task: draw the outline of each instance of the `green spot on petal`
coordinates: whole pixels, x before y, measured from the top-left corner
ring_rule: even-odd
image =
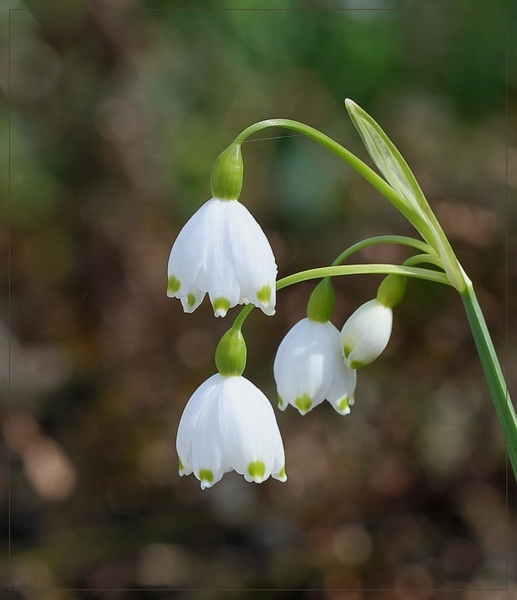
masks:
[[[224,316],[230,307],[230,301],[225,298],[221,297],[216,299],[215,299],[213,303],[214,313],[216,314],[220,311],[221,311]]]
[[[281,470],[279,474],[279,477],[283,479],[284,478],[286,478],[286,472],[285,465]]]
[[[264,462],[260,461],[254,461],[249,464],[247,471],[250,476],[254,479],[261,479],[265,476],[266,468]]]
[[[269,304],[271,297],[271,286],[268,284],[264,286],[257,292],[257,297],[260,302],[265,304]]]
[[[305,412],[309,411],[312,405],[312,399],[306,393],[302,395],[304,396],[299,397],[295,400],[295,404],[297,408],[301,411]]]
[[[280,395],[278,395],[278,405],[280,408],[284,406],[284,401]]]
[[[347,397],[346,397],[342,399],[339,404],[339,410],[343,412],[344,411],[346,411],[349,407],[349,402]]]
[[[353,347],[349,345],[345,345],[344,348],[344,357],[347,359],[352,351]]]
[[[210,483],[212,483],[214,479],[214,475],[212,471],[208,469],[200,469],[198,476],[199,476],[200,481],[206,481]]]
[[[188,306],[191,307],[196,303],[196,298],[194,294],[188,292],[187,297]]]
[[[179,465],[179,470],[180,472],[186,469],[185,468],[185,467],[180,457],[178,455]]]
[[[370,363],[366,363],[358,360],[356,360],[349,363],[349,367],[353,369],[358,369],[365,366]]]
[[[181,282],[174,276],[169,276],[168,281],[167,292],[171,294],[175,293],[179,290],[181,286]]]

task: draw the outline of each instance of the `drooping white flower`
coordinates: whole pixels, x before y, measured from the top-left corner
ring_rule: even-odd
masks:
[[[260,483],[270,476],[281,481],[286,481],[284,448],[272,406],[263,393],[253,383],[241,376],[224,377],[218,373],[212,376],[197,389],[187,403],[179,424],[176,446],[179,459],[180,475],[194,474],[200,480],[202,489],[210,487],[219,481],[225,472],[234,470],[243,475],[247,481]]]
[[[168,265],[168,281],[167,296],[180,298],[185,312],[194,312],[208,292],[216,316],[224,316],[228,309],[238,304],[251,303],[261,308],[266,315],[273,315],[275,311],[277,265],[270,245],[263,231],[246,207],[236,200],[224,200],[214,197],[201,206],[181,230],[171,250]]]
[[[386,347],[390,337],[392,328],[393,312],[391,308],[383,305],[379,300],[373,299],[360,306],[349,318],[345,323],[341,332],[341,344],[345,361],[351,368],[356,369],[369,364],[379,356]]]
[[[283,410],[290,404],[298,409],[302,415],[327,399],[339,414],[348,414],[350,410],[349,405],[353,404],[356,381],[356,372],[343,363],[339,331],[331,322],[318,322],[305,317],[292,327],[280,344],[274,362],[274,374],[279,396],[279,407]]]

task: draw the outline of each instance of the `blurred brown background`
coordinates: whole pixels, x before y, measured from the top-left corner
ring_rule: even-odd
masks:
[[[211,490],[201,491],[194,476],[179,478],[174,439],[182,408],[196,387],[215,371],[212,354],[221,335],[237,312],[216,321],[207,301],[191,316],[166,296],[166,264],[176,233],[209,194],[212,162],[244,127],[265,117],[297,118],[335,138],[369,162],[358,136],[345,113],[343,98],[351,97],[376,118],[409,162],[473,282],[514,394],[517,154],[515,46],[507,48],[507,33],[516,31],[516,12],[501,10],[507,3],[458,2],[447,9],[420,10],[422,3],[379,0],[364,11],[360,2],[209,3],[174,11],[166,1],[14,2],[2,13],[1,417],[6,442],[1,469],[3,579],[7,585],[8,534],[12,599],[296,598],[329,600],[467,598],[517,598],[515,483],[510,469],[507,494],[505,447],[461,303],[454,290],[414,280],[395,314],[394,334],[385,354],[360,374],[352,415],[341,417],[326,403],[302,418],[294,409],[276,411],[286,449],[288,481],[256,485],[231,472]],[[337,158],[304,137],[288,137],[244,144],[245,182],[241,199],[264,227],[275,251],[281,276],[328,263],[348,245],[375,234],[413,234],[412,227],[378,194]],[[313,283],[279,292],[276,317],[267,318],[256,310],[243,329],[248,343],[247,376],[275,403],[273,356],[285,332],[302,317]],[[338,328],[355,308],[375,294],[379,277],[351,277],[336,281]],[[358,255],[357,261],[402,262],[408,249],[380,246]],[[289,136],[290,132],[270,129],[257,137]],[[8,332],[10,319],[10,399],[8,404]]]

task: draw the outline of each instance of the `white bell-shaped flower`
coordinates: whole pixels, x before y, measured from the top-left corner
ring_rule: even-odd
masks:
[[[264,394],[253,383],[241,376],[224,377],[218,373],[209,378],[194,393],[187,404],[180,421],[176,444],[179,460],[179,475],[194,474],[200,480],[202,489],[210,487],[219,481],[225,472],[234,470],[243,475],[247,481],[260,483],[270,476],[281,481],[286,481],[284,448],[272,406]]]
[[[261,308],[266,315],[273,315],[275,311],[277,265],[270,245],[262,229],[246,207],[236,200],[225,200],[214,197],[201,206],[181,230],[171,250],[168,265],[168,281],[167,296],[180,298],[185,312],[194,312],[208,292],[216,316],[224,316],[228,309],[238,304],[251,303]]]
[[[354,403],[354,395],[356,383],[356,372],[343,363],[339,330],[330,322],[318,322],[305,317],[292,327],[280,344],[274,362],[274,375],[279,396],[279,406],[283,411],[290,403],[303,415],[327,399],[339,414],[348,414],[350,410],[349,406]]]
[[[373,299],[360,306],[349,318],[345,323],[341,332],[341,344],[345,361],[351,368],[356,369],[369,364],[379,356],[387,346],[392,330],[393,312],[391,308],[386,306],[377,299]]]

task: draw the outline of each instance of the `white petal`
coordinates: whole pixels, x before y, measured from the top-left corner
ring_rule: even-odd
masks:
[[[195,475],[200,480],[202,489],[212,486],[220,480],[225,472],[231,470],[229,465],[224,456],[220,425],[219,402],[220,396],[223,391],[224,382],[220,381],[213,390],[208,399],[202,406],[198,416],[192,441],[192,468]]]
[[[377,358],[385,348],[390,338],[392,327],[392,309],[382,305],[378,300],[374,299],[360,306],[349,318],[342,328],[341,337],[341,342],[344,353],[345,360],[350,367],[357,368],[367,365]]]
[[[279,346],[275,357],[273,369],[279,395],[283,401],[282,410],[289,404],[293,405],[297,397],[305,393],[305,382],[300,382],[298,375],[298,368],[300,364],[307,345],[306,338],[308,319],[303,319],[292,327],[283,339]],[[301,370],[303,375],[303,367]]]
[[[216,374],[211,377],[200,386],[196,390],[188,401],[182,414],[178,428],[176,443],[176,447],[179,458],[184,467],[181,474],[188,474],[192,473],[192,440],[196,432],[196,427],[200,413],[203,407],[212,395],[213,392],[222,379],[220,375]]]
[[[206,293],[199,290],[195,284],[187,291],[187,293],[180,298],[183,308],[186,313],[192,313],[201,303],[205,297]]]
[[[209,294],[216,316],[222,316],[226,315],[226,309],[216,308],[215,304],[218,299],[222,298],[226,300],[229,308],[234,307],[238,302],[241,296],[231,253],[228,248],[227,223],[231,215],[231,206],[238,201],[229,201],[214,199],[218,204],[218,209],[212,227],[210,251],[206,263],[206,269],[200,272],[197,282],[200,289],[205,289]]]
[[[342,415],[350,414],[350,408],[354,403],[355,390],[357,377],[357,371],[350,368],[341,360],[339,365],[337,365],[334,374],[334,379],[332,388],[327,398],[335,410]]]
[[[213,232],[211,225],[218,210],[218,203],[212,199],[203,204],[182,228],[175,241],[171,250],[168,263],[168,277],[174,276],[180,281],[180,287],[178,291],[167,295],[180,298],[186,295],[195,282],[199,272],[203,269],[209,249]]]
[[[230,377],[223,383],[224,391],[219,398],[219,405],[221,424],[221,436],[225,452],[225,458],[229,465],[245,477],[247,481],[253,481],[260,482],[268,478],[271,474],[278,479],[285,480],[285,457],[282,441],[272,406],[264,394],[248,380],[243,377]]]
[[[232,202],[228,209],[226,239],[228,243],[227,249],[232,261],[239,284],[241,297],[246,297],[268,315],[274,314],[276,299],[276,283],[277,267],[271,247],[262,229],[246,207],[238,202]],[[269,297],[266,296],[265,289],[269,290]]]

